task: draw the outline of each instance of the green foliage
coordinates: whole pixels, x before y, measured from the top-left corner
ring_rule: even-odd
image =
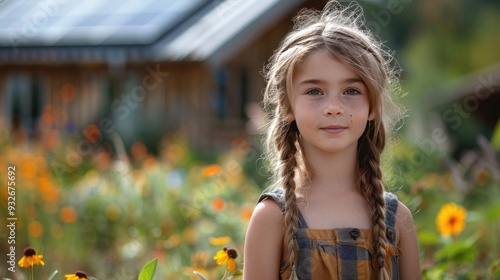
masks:
[[[251,177],[247,175],[243,166],[248,163],[252,149],[244,139],[238,139],[238,145],[222,153],[212,162],[204,162],[189,147],[185,139],[171,138],[163,143],[159,156],[136,152],[131,155],[115,155],[97,147],[95,154],[85,157],[75,166],[66,165],[63,173],[52,172],[50,159],[63,158],[63,151],[79,143],[66,140],[61,149],[49,150],[38,150],[32,147],[21,149],[7,143],[0,147],[3,152],[0,162],[17,166],[17,213],[20,222],[17,228],[16,243],[19,250],[29,245],[37,247],[45,256],[46,264],[45,269],[57,269],[66,273],[73,271],[75,267],[83,268],[97,279],[124,278],[133,278],[142,267],[138,266],[154,258],[158,264],[156,273],[160,278],[177,279],[191,279],[192,271],[198,268],[208,272],[207,277],[213,280],[225,272],[209,257],[222,248],[209,243],[211,237],[229,236],[231,240],[229,246],[241,250],[247,223],[261,189]],[[1,218],[7,212],[3,207],[8,204],[2,200]],[[236,261],[241,268],[241,257]],[[6,244],[0,244],[3,252]]]
[[[473,262],[478,249],[474,245],[479,237],[479,233],[466,240],[448,243],[435,253],[434,257],[436,261],[441,262],[453,262],[466,263]]]
[[[500,160],[499,152],[494,150],[484,138],[480,138],[475,150],[468,151],[462,158],[456,161],[443,154],[431,153],[407,140],[400,143],[393,151],[391,171],[392,177],[397,177],[400,188],[396,191],[400,199],[404,202],[413,210],[422,261],[422,269],[423,279],[495,279],[500,253],[498,237],[500,233],[500,180],[499,171],[496,167]],[[447,237],[441,236],[437,229],[436,220],[438,212],[443,205],[452,202],[466,207],[467,215],[465,229],[456,236]],[[423,155],[416,160],[415,154]]]
[[[494,130],[492,138],[492,147],[496,150],[500,150],[500,122],[499,120]]]
[[[152,280],[156,270],[158,259],[156,258],[144,265],[139,274],[138,279],[139,280]]]

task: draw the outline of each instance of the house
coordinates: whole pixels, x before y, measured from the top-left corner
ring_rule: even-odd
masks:
[[[244,108],[261,101],[264,80],[261,73],[264,65],[280,41],[290,28],[294,14],[302,7],[322,8],[327,0],[207,0],[81,1],[77,3],[66,0],[44,0],[40,1],[5,1],[0,3],[0,115],[2,126],[12,132],[21,131],[26,139],[34,139],[52,129],[63,135],[82,137],[90,141],[103,139],[112,133],[118,134],[128,146],[140,139],[153,149],[164,134],[181,130],[187,135],[194,146],[203,149],[221,148],[235,137],[245,135],[245,125],[249,119]]]

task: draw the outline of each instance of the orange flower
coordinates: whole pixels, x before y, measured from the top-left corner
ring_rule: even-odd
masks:
[[[158,163],[155,157],[150,155],[147,155],[143,163],[144,167],[147,168],[154,168],[158,166]]]
[[[138,161],[141,161],[146,157],[147,153],[147,148],[145,144],[139,141],[135,143],[134,143],[131,149],[131,153],[133,158]]]
[[[37,221],[30,221],[28,225],[28,230],[31,236],[36,238],[42,236],[43,232],[43,227],[41,223]]]
[[[168,248],[172,248],[180,244],[181,243],[181,239],[179,235],[175,234],[173,234],[167,239],[165,244],[167,247]]]
[[[103,137],[102,134],[101,130],[99,128],[96,124],[90,124],[84,129],[83,133],[86,139],[89,143],[97,143]]]
[[[77,214],[74,208],[69,206],[65,206],[67,207],[63,207],[60,211],[60,218],[62,222],[67,223],[73,223],[75,222],[77,218]]]
[[[41,117],[42,121],[46,124],[50,124],[54,121],[54,117],[52,113],[52,112],[44,112]]]
[[[437,216],[436,221],[437,226],[439,233],[443,236],[447,237],[451,235],[457,236],[465,227],[465,220],[467,212],[463,207],[459,206],[454,203],[449,203],[442,206]]]
[[[250,219],[253,213],[253,206],[243,206],[240,210],[239,215],[240,217],[243,221],[248,222]]]
[[[166,153],[165,151],[164,156],[168,159],[175,162],[176,161],[180,160],[185,154],[186,153],[184,148],[181,145],[177,144],[173,144],[168,147]]]
[[[211,204],[214,211],[218,212],[224,209],[225,205],[225,201],[221,198],[217,197],[212,200]]]
[[[223,248],[223,250],[218,251],[214,257],[214,261],[215,259],[218,265],[228,264],[227,265],[227,270],[233,273],[237,270],[237,265],[235,260],[237,257],[237,252],[235,249],[231,248]]]
[[[18,263],[19,267],[24,267],[26,268],[31,267],[34,265],[40,265],[44,266],[43,255],[37,255],[35,249],[31,247],[28,247],[24,249],[23,256],[19,261]]]
[[[220,166],[216,164],[211,164],[213,165],[206,166],[202,171],[202,175],[205,177],[213,177],[219,175],[221,172],[221,168]]]

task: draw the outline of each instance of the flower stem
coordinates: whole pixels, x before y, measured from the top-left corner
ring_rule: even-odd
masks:
[[[224,274],[221,280],[225,280],[228,275],[229,270],[226,269]]]
[[[31,265],[30,269],[31,273],[30,278],[32,280],[34,280],[33,273],[33,265]]]

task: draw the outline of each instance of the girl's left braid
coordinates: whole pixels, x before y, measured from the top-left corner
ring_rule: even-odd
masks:
[[[359,140],[358,155],[358,170],[360,191],[371,207],[374,237],[374,255],[381,267],[378,280],[388,280],[388,275],[385,263],[388,243],[386,235],[385,211],[384,188],[382,182],[382,172],[380,168],[380,155],[385,145],[385,132],[382,124],[374,121],[369,121],[364,134]],[[382,127],[376,127],[377,124]]]

